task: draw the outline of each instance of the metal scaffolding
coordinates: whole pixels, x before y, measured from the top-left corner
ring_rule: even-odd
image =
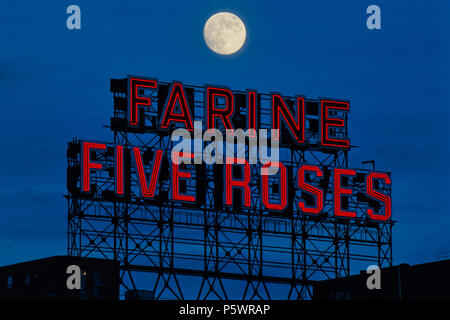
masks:
[[[347,276],[372,264],[383,267],[392,265],[392,220],[375,222],[366,215],[367,208],[381,209],[379,203],[365,196],[365,178],[370,171],[357,168],[355,177],[346,179],[345,184],[354,191],[343,203],[347,209],[357,212],[357,218],[344,218],[334,216],[333,167],[348,168],[348,150],[320,148],[318,101],[306,100],[306,148],[287,143],[281,144],[280,161],[286,166],[289,178],[287,209],[281,214],[269,211],[262,205],[261,194],[260,164],[251,165],[251,206],[225,205],[223,199],[224,186],[223,165],[184,165],[183,170],[191,172],[192,178],[181,186],[185,192],[195,194],[197,201],[194,205],[170,201],[170,156],[173,144],[168,132],[159,131],[157,127],[164,89],[141,93],[152,97],[152,104],[140,109],[138,126],[130,128],[127,124],[127,79],[111,81],[111,90],[114,95],[114,112],[110,127],[114,134],[114,141],[104,150],[91,151],[91,158],[102,165],[102,169],[91,173],[91,193],[81,193],[81,142],[75,139],[68,144],[68,251],[70,255],[86,257],[101,257],[119,261],[121,266],[121,284],[124,290],[148,289],[154,291],[154,299],[311,299],[313,281]],[[324,189],[324,210],[320,215],[302,213],[294,199],[307,199],[308,195],[294,185],[297,180],[297,169],[305,163],[320,166],[324,177],[311,177],[308,183]],[[142,197],[135,167],[132,163],[131,149],[137,145],[144,153],[144,166],[149,166],[155,150],[163,150],[163,160],[155,198],[150,200]],[[115,163],[114,146],[118,144],[123,145],[125,157],[126,195],[120,198],[114,194],[115,183],[114,172]],[[194,120],[204,120],[205,87],[184,85],[194,110]],[[270,94],[258,94],[259,122],[261,126],[270,127],[271,102]],[[235,122],[246,115],[246,105],[237,105]],[[377,190],[390,196],[390,186],[381,182],[376,185]],[[333,133],[336,137],[348,137],[347,127]],[[168,88],[170,84],[159,82],[159,88]],[[234,91],[236,95],[245,95],[245,92]]]

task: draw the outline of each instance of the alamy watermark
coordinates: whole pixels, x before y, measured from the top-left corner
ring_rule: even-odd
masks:
[[[375,289],[380,290],[381,288],[381,269],[376,265],[371,265],[367,268],[366,273],[370,275],[366,281],[366,285],[369,290],[373,290]]]
[[[66,10],[66,13],[70,15],[66,18],[66,26],[68,30],[80,30],[81,28],[81,10],[79,6],[77,5],[69,5]]]
[[[256,129],[248,129],[245,131],[242,129],[225,130],[225,140],[222,131],[215,129],[209,129],[203,132],[203,128],[202,121],[194,121],[194,130],[192,131],[182,128],[177,129],[172,132],[171,139],[172,142],[177,142],[172,149],[171,159],[174,164],[199,164],[204,163],[209,165],[214,164],[244,164],[246,160],[250,164],[255,164],[260,163],[269,165],[262,169],[261,175],[272,175],[278,173],[279,149],[279,145],[280,137],[279,130]]]
[[[73,290],[75,289],[80,290],[81,288],[81,270],[79,266],[77,265],[71,265],[67,267],[66,272],[69,276],[67,278],[66,285],[69,290]]]

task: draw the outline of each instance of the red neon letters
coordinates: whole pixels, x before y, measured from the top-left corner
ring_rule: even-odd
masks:
[[[172,156],[172,199],[181,201],[190,202],[196,202],[195,196],[189,195],[181,194],[179,190],[179,178],[190,179],[192,174],[189,172],[179,170],[179,158],[187,158],[194,159],[194,153],[181,153],[179,154],[174,152]]]
[[[225,88],[221,88],[207,87],[206,101],[207,119],[207,129],[211,129],[215,128],[215,122],[216,118],[220,118],[222,121],[225,129],[234,129],[233,125],[230,120],[230,118],[234,112],[234,98],[233,94],[230,90]],[[216,97],[221,97],[225,99],[226,103],[226,108],[224,109],[216,107]]]
[[[369,196],[384,203],[385,210],[385,214],[383,215],[374,214],[373,209],[368,209],[367,214],[374,220],[379,220],[384,221],[388,220],[391,216],[391,198],[383,194],[378,192],[373,189],[373,179],[380,179],[384,180],[386,184],[391,184],[391,180],[387,174],[383,173],[375,172],[371,172],[366,179],[366,191]]]
[[[106,149],[106,144],[101,143],[87,142],[83,142],[82,145],[82,188],[83,192],[90,192],[90,170],[93,169],[101,170],[103,166],[99,163],[95,163],[91,162],[91,149],[99,149],[101,150]]]
[[[248,91],[248,113],[247,115],[248,129],[252,129],[256,130],[257,128],[257,118],[256,120],[257,110],[256,101],[257,95],[255,91]]]
[[[250,179],[250,164],[244,159],[237,159],[227,158],[225,177],[226,177],[226,205],[232,205],[233,201],[232,192],[233,188],[243,188],[244,192],[244,205],[249,208],[251,204],[251,193],[249,185]],[[234,165],[233,163],[244,163],[244,169],[243,180],[234,180],[232,174],[232,169]]]
[[[327,178],[318,166],[310,165],[302,165],[298,170],[298,178],[297,185],[299,189],[312,195],[315,199],[315,205],[309,206],[302,200],[289,198],[288,191],[288,179],[287,168],[280,162],[268,162],[262,166],[261,179],[261,198],[262,204],[266,210],[284,212],[290,202],[297,203],[301,213],[318,214],[324,210],[325,202],[324,190],[307,182],[305,178],[307,174],[314,175],[322,181]],[[225,167],[225,204],[231,206],[236,199],[233,199],[233,190],[237,188],[242,189],[243,207],[251,207],[252,190],[250,184],[252,178],[250,164],[244,159],[228,158]],[[357,173],[353,169],[333,168],[334,215],[339,217],[356,218],[358,213],[351,210],[349,204],[354,203],[352,186]],[[131,150],[134,157],[137,178],[141,192],[142,198],[154,198],[163,160],[163,150],[155,150],[153,154],[151,173],[147,174],[140,148],[135,147]],[[391,180],[387,173],[371,172],[366,174],[365,183],[367,197],[379,202],[384,210],[380,213],[369,207],[372,202],[368,202],[367,216],[371,219],[377,221],[385,221],[391,219],[392,209],[392,200],[389,194],[383,193],[384,188],[378,190],[374,180],[381,180],[386,184],[391,184]],[[92,170],[99,170],[110,171],[109,168],[103,168],[101,162],[106,156],[110,148],[103,143],[89,142],[82,142],[81,173],[81,187],[83,192],[96,192],[91,190],[90,177]],[[172,158],[171,182],[172,188],[171,196],[172,200],[188,202],[196,202],[196,196],[187,194],[180,189],[180,179],[192,180],[192,168],[185,170],[180,170],[179,158],[194,158],[194,153],[173,153]],[[122,196],[128,192],[124,187],[125,157],[125,148],[121,145],[116,145],[114,154],[115,164],[115,195]],[[276,201],[270,197],[271,183],[275,183],[278,187]],[[279,168],[273,179],[265,172],[270,166]],[[240,177],[232,176],[236,166],[241,166],[242,173]],[[194,186],[198,188],[203,186]]]
[[[124,168],[123,153],[123,146],[118,144],[115,148],[116,161],[115,174],[115,193],[118,195],[123,195],[124,193],[124,176],[123,172]]]
[[[184,124],[186,129],[191,131],[194,129],[192,120],[191,111],[189,107],[183,87],[181,83],[173,83],[171,87],[170,93],[166,102],[164,110],[162,114],[162,121],[160,126],[165,129],[169,128],[170,122],[180,122]],[[178,113],[174,112],[177,105],[179,106],[181,111]]]
[[[321,109],[321,122],[322,120],[321,129],[321,137],[322,145],[327,146],[342,148],[349,148],[350,144],[349,140],[345,139],[338,139],[329,137],[329,127],[340,128],[345,128],[345,120],[341,119],[330,117],[329,110],[349,111],[349,102],[344,102],[325,100],[320,100]]]
[[[334,198],[335,214],[336,216],[351,217],[356,217],[356,212],[346,211],[342,210],[341,205],[341,195],[351,195],[353,190],[346,188],[341,188],[341,176],[344,175],[348,176],[352,176],[356,175],[355,170],[348,169],[334,168]]]
[[[349,102],[323,99],[318,102],[306,101],[304,97],[284,98],[279,94],[264,95],[249,89],[245,100],[241,91],[236,98],[230,89],[212,86],[207,86],[204,93],[205,99],[204,119],[207,123],[206,129],[214,129],[218,124],[225,129],[234,129],[233,121],[253,130],[264,129],[287,130],[295,143],[306,149],[311,145],[315,148],[322,146],[329,153],[331,148],[346,149],[350,148],[350,142],[347,135],[346,114],[349,110]],[[359,218],[354,205],[355,201],[352,188],[354,180],[358,182],[355,194],[359,202],[367,202],[367,215],[371,220],[385,221],[391,218],[392,210],[392,201],[390,195],[377,188],[377,183],[392,184],[388,174],[377,172],[365,173],[365,196],[361,190],[360,184],[364,182],[359,171],[357,178],[355,169],[334,168],[331,181],[328,167],[322,171],[318,166],[302,164],[298,171],[297,186],[305,198],[305,193],[315,200],[315,205],[298,198],[298,190],[289,191],[288,186],[295,185],[288,174],[293,168],[287,169],[280,161],[263,165],[262,170],[275,165],[279,170],[274,178],[264,173],[260,178],[261,206],[270,211],[284,211],[288,208],[297,212],[312,214],[319,214],[325,210],[328,214],[331,210],[330,199],[327,199],[327,190],[332,188],[334,197],[334,215],[339,217]],[[112,148],[102,143],[82,142],[81,173],[80,187],[82,192],[96,192],[90,183],[92,171],[97,170],[97,175],[102,174],[101,170],[108,171],[109,177],[114,174],[114,194],[120,199],[130,192],[130,174],[134,172],[129,167],[130,155],[134,154],[135,170],[141,191],[141,196],[145,198],[154,198],[163,160],[163,150],[155,150],[150,176],[146,171],[143,157],[139,148],[126,149],[121,145],[114,146],[115,171],[107,164],[104,169],[101,162],[104,158],[97,156],[107,149],[108,156],[112,156]],[[158,123],[161,129],[169,131],[174,124],[180,124],[190,131],[194,131],[194,120],[202,120],[194,117],[193,93],[199,88],[188,87],[188,96],[181,82],[173,82],[167,91],[168,84],[158,85],[157,80],[129,76],[127,84],[129,126],[143,125],[138,112],[140,107],[150,106],[152,102],[147,90],[158,90],[158,119],[154,123]],[[252,174],[249,163],[244,159],[227,159],[225,166],[225,205],[233,205],[233,190],[241,189],[243,197],[243,207],[252,207],[253,186],[259,183],[251,184]],[[177,159],[184,157],[194,158],[194,154],[175,154],[172,159],[171,176],[171,196],[174,201],[196,202],[196,195],[185,194],[184,187],[193,176],[191,169],[180,169]],[[314,183],[309,183],[305,177],[312,175],[320,180],[320,188]],[[242,177],[233,176],[233,172],[240,163],[242,172]],[[269,187],[274,180],[276,185],[272,185],[276,190],[277,197],[271,197]],[[119,106],[124,98],[120,95]],[[245,114],[245,107],[247,119],[241,119]],[[270,128],[259,128],[263,124]],[[148,132],[135,130],[134,132],[143,133]],[[281,139],[277,136],[271,136],[276,139]],[[120,111],[127,109],[123,106]]]
[[[151,99],[144,97],[140,97],[138,93],[140,88],[155,89],[157,88],[157,83],[155,80],[151,80],[138,78],[129,78],[129,123],[132,125],[138,125],[138,106],[151,106]]]
[[[301,201],[298,203],[299,207],[303,212],[308,213],[312,213],[317,214],[321,212],[323,208],[323,191],[309,184],[305,183],[305,171],[315,172],[318,177],[322,177],[323,175],[322,171],[317,166],[303,165],[298,171],[298,186],[302,189],[312,194],[316,197],[316,207],[308,207]]]
[[[141,155],[141,152],[139,148],[135,147],[133,150],[135,158],[136,169],[137,169],[142,196],[146,198],[153,198],[155,193],[156,183],[159,175],[161,163],[162,153],[161,149],[156,151],[154,155],[153,165],[150,182],[150,186],[147,186],[147,180],[145,172]]]
[[[294,108],[279,94],[271,94],[271,128],[260,128],[258,123],[260,116],[261,101],[256,91],[247,90],[247,128],[240,129],[281,129],[283,122],[295,142],[302,145],[307,144],[306,137],[306,109],[305,98],[296,96]],[[345,119],[335,114],[349,112],[349,102],[326,99],[319,102],[320,114],[320,144],[325,148],[333,148],[348,149],[351,145],[347,135]],[[234,94],[230,89],[221,87],[207,86],[205,90],[205,119],[208,130],[216,127],[218,119],[225,129],[235,129],[233,124],[234,110],[244,106],[235,106]],[[193,131],[193,110],[194,106],[190,106],[182,83],[173,82],[167,94],[164,106],[160,112],[159,125],[161,129],[168,130],[172,123],[182,123],[188,131]],[[138,125],[138,112],[139,106],[151,106],[151,98],[143,97],[138,90],[147,89],[158,89],[158,81],[144,78],[129,77],[128,92],[129,113],[128,117],[130,125],[134,126]],[[280,139],[277,135],[273,139]],[[224,105],[218,105],[222,101]]]
[[[297,143],[301,144],[305,142],[305,111],[304,98],[300,97],[297,98],[296,111],[296,120],[294,120],[294,117],[281,96],[276,94],[272,95],[272,109],[273,129],[280,129],[280,121],[281,119],[280,114],[289,128],[290,133]],[[274,139],[279,139],[279,136],[275,136]]]
[[[279,169],[280,180],[279,183],[280,203],[276,204],[277,203],[269,203],[269,185],[268,181],[269,179],[269,175],[263,173],[262,178],[262,197],[263,203],[267,209],[275,210],[280,211],[284,210],[287,204],[287,187],[286,168],[281,162],[275,162],[271,163],[269,162],[264,165],[262,170],[266,169],[271,166],[278,167]]]

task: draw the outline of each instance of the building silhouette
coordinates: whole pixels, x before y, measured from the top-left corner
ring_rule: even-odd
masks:
[[[69,300],[81,300],[85,299],[92,300],[117,300],[119,297],[119,267],[117,263],[111,260],[91,258],[83,258],[71,256],[54,256],[41,259],[0,267],[0,299],[24,300],[46,299]],[[67,274],[67,268],[72,265],[79,266],[81,271],[80,276],[81,289],[68,289],[66,282],[68,278],[71,274]]]
[[[336,279],[325,280],[317,282],[314,286],[313,294],[314,300],[450,300],[450,260],[445,260],[416,265],[400,264],[400,265],[381,269],[381,289],[375,289],[369,290],[367,286],[367,280],[370,275],[364,270],[357,275]]]

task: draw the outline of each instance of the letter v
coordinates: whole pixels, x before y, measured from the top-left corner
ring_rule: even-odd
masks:
[[[162,154],[162,150],[157,150],[154,155],[152,172],[149,186],[147,186],[147,180],[143,164],[140,148],[135,147],[133,150],[134,151],[135,161],[140,183],[142,196],[149,198],[153,198],[155,193],[156,185],[160,171]]]

